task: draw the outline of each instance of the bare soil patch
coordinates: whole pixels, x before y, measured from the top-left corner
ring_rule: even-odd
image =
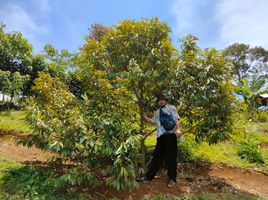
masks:
[[[190,165],[183,168],[186,169],[190,169],[190,174],[194,176],[195,177],[202,177],[200,178],[208,177],[221,179],[224,183],[229,185],[238,190],[250,193],[259,196],[266,198],[268,198],[268,174],[251,170],[246,170],[225,165],[226,164],[211,164],[199,163],[196,165]]]
[[[260,147],[261,146],[263,148],[268,149],[268,143],[265,142],[261,143]]]
[[[53,154],[48,152],[45,152],[41,150],[34,147],[28,148],[21,145],[17,145],[16,141],[19,139],[23,139],[27,137],[27,135],[25,134],[19,134],[15,132],[9,131],[0,131],[0,153],[1,157],[11,160],[13,160],[21,163],[35,161],[45,161],[49,158],[53,156]]]

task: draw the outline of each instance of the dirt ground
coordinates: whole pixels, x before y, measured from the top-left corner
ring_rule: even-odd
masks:
[[[203,163],[199,162],[194,164],[178,164],[178,174],[176,186],[171,189],[167,187],[167,179],[166,170],[161,170],[157,177],[150,183],[140,183],[140,187],[131,191],[116,191],[115,189],[105,186],[99,186],[95,188],[90,188],[86,191],[89,195],[93,194],[98,196],[101,199],[106,199],[104,198],[114,196],[118,198],[126,200],[126,199],[133,200],[139,199],[146,195],[151,195],[162,194],[167,197],[172,196],[180,196],[184,194],[197,194],[203,192],[211,192],[219,195],[223,192],[238,193],[244,195],[247,197],[251,195],[263,197],[268,199],[268,174],[263,173],[252,170],[245,170],[228,166],[223,164],[217,164]],[[34,147],[30,148],[15,144],[18,137],[17,133],[0,131],[0,153],[1,157],[23,163],[43,161],[52,156],[52,153],[44,152]]]
[[[11,160],[13,160],[22,163],[30,161],[45,161],[54,154],[50,154],[52,153],[41,151],[41,150],[34,147],[28,148],[21,145],[17,145],[15,141],[20,138],[24,137],[23,135],[18,136],[18,134],[11,131],[1,131],[0,129],[0,153],[1,157]]]

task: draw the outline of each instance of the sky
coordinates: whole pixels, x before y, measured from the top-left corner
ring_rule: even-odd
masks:
[[[40,53],[45,44],[51,44],[58,49],[67,49],[71,52],[78,52],[80,47],[85,43],[84,36],[88,34],[88,29],[93,23],[98,23],[108,26],[114,25],[125,19],[131,19],[138,20],[142,18],[147,18],[158,17],[160,21],[165,22],[169,25],[172,31],[170,36],[174,45],[179,49],[179,40],[188,34],[191,34],[199,38],[199,45],[203,48],[212,48],[222,49],[236,42],[248,44],[252,46],[261,46],[268,49],[268,0],[75,0],[0,0],[0,22],[6,25],[5,32],[19,31],[33,45],[35,53]]]

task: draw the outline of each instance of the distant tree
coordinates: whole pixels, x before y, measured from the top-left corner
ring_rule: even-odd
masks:
[[[62,49],[64,50],[59,51],[49,44],[44,46],[44,54],[33,55],[32,51],[32,47],[27,40],[23,37],[21,33],[17,32],[6,33],[4,30],[5,26],[1,24],[0,29],[0,70],[9,71],[11,75],[17,72],[22,76],[27,75],[29,79],[26,84],[23,88],[23,95],[28,96],[32,94],[31,90],[33,85],[34,80],[37,76],[38,72],[46,72],[50,74],[54,77],[59,75],[63,81],[73,83],[72,81],[66,79],[73,79],[74,81],[74,76],[68,78],[68,71],[75,71],[75,66],[74,62],[77,55],[69,53],[68,50]],[[72,85],[73,89],[76,86]]]
[[[11,88],[12,88],[10,80],[10,73],[11,75],[10,71],[4,71],[0,70],[0,89],[2,90],[0,90],[3,96],[2,97],[2,102],[6,101],[5,100],[4,97],[5,99],[5,95],[10,95],[11,93]]]
[[[82,83],[81,79],[77,72],[78,68],[77,67],[77,58],[78,54],[76,53],[71,53],[67,50],[64,49],[60,51],[55,48],[50,44],[46,44],[48,45],[45,45],[44,50],[45,54],[41,55],[46,63],[46,68],[45,72],[49,73],[52,77],[58,77],[64,82],[67,84],[71,92],[76,95],[79,99],[81,99],[83,94]]]
[[[11,101],[12,101],[14,97],[20,98],[20,97],[23,93],[23,89],[24,89],[26,84],[29,79],[29,75],[22,75],[18,72],[16,72],[12,74],[11,79],[12,90],[11,91]]]
[[[4,25],[1,25],[0,28],[0,70],[6,71],[10,71],[11,73],[18,72],[23,75],[30,74],[32,69],[31,66],[32,51],[32,47],[30,43],[24,38],[23,37],[21,33],[17,32],[6,33],[4,30]]]
[[[6,95],[10,96],[10,102],[13,102],[14,97],[18,98],[22,95],[24,87],[29,79],[29,76],[27,75],[22,75],[18,72],[11,73],[10,71],[4,71],[0,70],[0,90],[2,93],[4,99],[4,95]],[[4,100],[5,99],[1,100],[4,101]]]
[[[226,48],[225,51],[226,56],[232,63],[233,64],[231,68],[234,76],[236,79],[237,83],[241,83],[242,85],[242,81],[244,77],[249,77],[251,73],[257,73],[261,75],[266,74],[268,73],[268,68],[267,64],[268,58],[268,51],[261,47],[254,47],[252,48],[248,45],[241,43],[235,43]]]
[[[259,105],[258,98],[260,94],[268,91],[268,51],[261,47],[254,47],[252,48],[248,45],[235,43],[225,49],[225,53],[227,58],[232,62],[232,71],[234,76],[237,83],[237,88],[235,92],[243,97],[244,101],[247,105],[247,110],[249,114]]]
[[[91,39],[95,40],[100,41],[103,36],[107,33],[109,29],[106,27],[100,24],[96,23],[92,25],[91,26],[89,29],[89,33],[88,38]]]
[[[47,64],[47,67],[48,73],[55,77],[55,76],[59,76],[63,78],[65,78],[68,71],[72,70],[75,67],[73,63],[76,56],[76,54],[73,54],[68,51],[69,50],[63,49],[59,51],[52,45],[51,44],[47,44],[44,46],[44,50],[45,54],[43,54],[44,57]]]

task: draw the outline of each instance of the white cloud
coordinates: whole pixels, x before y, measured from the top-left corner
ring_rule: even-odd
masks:
[[[9,4],[1,10],[0,11],[0,18],[3,23],[7,25],[7,29],[14,31],[21,31],[25,33],[36,32],[45,32],[46,30],[46,28],[41,26],[38,26],[35,22],[33,18],[27,12],[17,5],[15,4]]]
[[[28,39],[33,46],[40,46],[38,39],[37,39],[39,34],[45,34],[49,33],[48,24],[38,22],[38,17],[42,17],[42,13],[49,12],[50,8],[47,0],[41,0],[43,1],[39,1],[38,8],[36,3],[36,6],[31,6],[34,4],[27,4],[28,3],[23,4],[16,3],[16,1],[12,1],[8,3],[1,6],[0,9],[0,23],[4,23],[6,26],[6,30],[9,31],[18,31],[22,33],[24,37]],[[26,10],[26,5],[31,5],[30,9]],[[34,12],[30,12],[32,8],[36,8]],[[36,15],[37,12],[40,15]],[[31,1],[33,2],[37,2],[38,1]]]
[[[216,7],[215,13],[215,17],[221,25],[220,32],[220,38],[228,45],[237,42],[249,44],[253,46],[262,46],[268,49],[268,28],[267,24],[268,18],[268,0],[235,0],[237,1],[229,0],[220,0]]]
[[[217,24],[214,19],[214,5],[211,0],[173,0],[171,6],[170,11],[173,16],[175,20],[175,24],[173,24],[173,32],[177,38],[181,38],[189,34],[193,34],[195,36],[199,38],[199,45],[203,47],[221,47],[221,42],[217,40],[217,34],[218,28]]]
[[[198,5],[199,3],[200,5],[200,1],[190,0],[174,0],[170,10],[173,15],[174,15],[176,23],[175,26],[174,33],[180,35],[185,35],[186,33],[190,33],[190,29],[191,30],[199,23],[199,19],[196,16],[196,12]]]
[[[224,48],[231,44],[236,42],[248,44],[252,46],[261,46],[268,49],[268,0],[219,0],[215,1],[209,0],[173,0],[170,11],[173,15],[176,23],[173,31],[180,37],[190,33],[195,35],[200,38],[200,42],[209,46],[220,48]]]
[[[52,9],[48,1],[49,0],[43,0],[39,1],[33,1],[38,3],[41,10],[41,11],[46,12],[48,12],[52,10]]]

